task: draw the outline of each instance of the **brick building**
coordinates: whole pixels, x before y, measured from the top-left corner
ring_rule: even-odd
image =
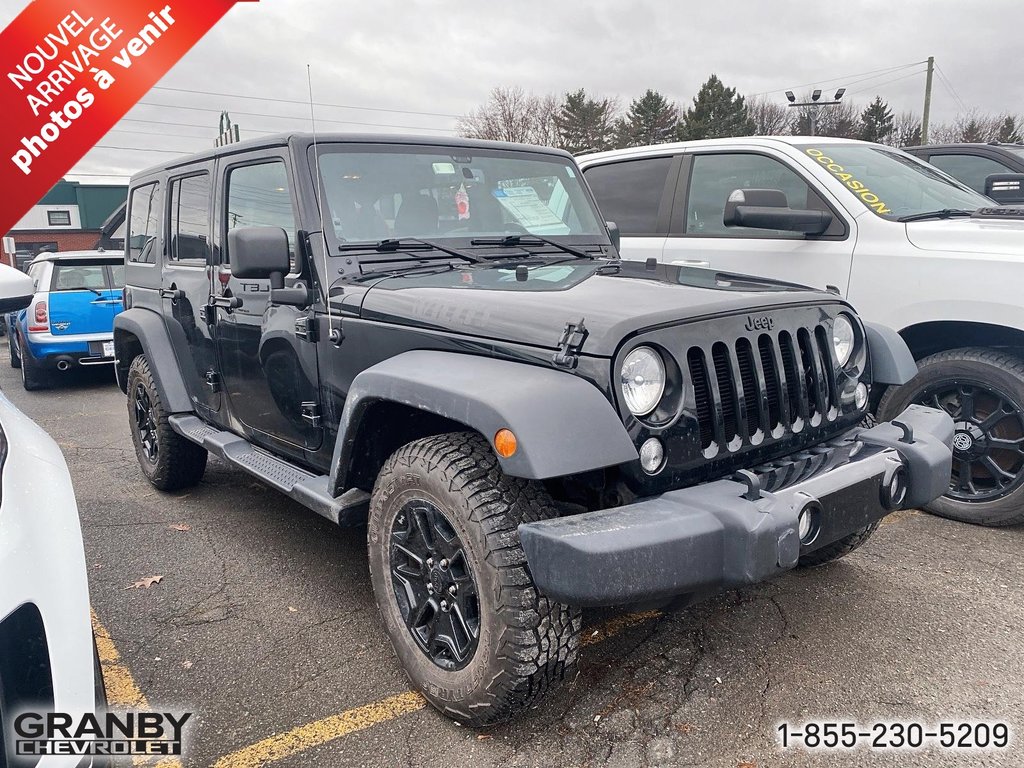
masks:
[[[83,184],[61,180],[6,234],[15,240],[17,265],[22,266],[40,252],[82,250],[95,248],[103,234],[112,235],[101,231],[105,222],[123,207],[127,194],[127,186]],[[12,256],[3,249],[0,256],[5,264],[13,264]],[[118,234],[123,240],[123,233],[113,233],[116,242]]]

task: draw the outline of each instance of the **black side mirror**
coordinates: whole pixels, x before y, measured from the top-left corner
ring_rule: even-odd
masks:
[[[825,232],[832,222],[832,214],[826,211],[790,209],[785,195],[781,190],[763,189],[739,189],[733,191],[729,196],[724,208],[723,223],[729,227],[743,227],[797,232],[805,234],[819,235]]]
[[[284,275],[288,273],[290,266],[290,261],[287,235],[284,229],[275,227],[245,227],[229,230],[228,235],[228,253],[232,275],[239,278],[262,279],[270,279],[272,288],[284,288]]]
[[[0,313],[15,312],[28,307],[32,300],[35,293],[35,286],[31,277],[17,269],[4,264],[0,264]]]
[[[992,174],[987,177],[985,183],[985,195],[991,198],[1000,205],[1024,203],[1024,174],[1005,173],[1007,174]]]
[[[621,242],[621,234],[618,225],[614,222],[609,221],[605,223],[610,241],[616,252],[620,252]]]

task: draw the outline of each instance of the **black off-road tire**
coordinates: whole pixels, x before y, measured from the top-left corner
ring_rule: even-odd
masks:
[[[878,527],[879,522],[874,522],[868,526],[853,533],[828,545],[801,556],[798,561],[798,567],[813,567],[837,560],[847,555],[857,549],[867,541]]]
[[[19,355],[15,338],[16,330],[12,329],[8,333],[8,342],[10,354],[10,364],[12,368],[17,369],[21,368],[21,359]]]
[[[981,348],[961,348],[938,353],[918,360],[919,374],[902,387],[890,387],[881,399],[877,410],[880,420],[889,420],[896,417],[910,404],[921,401],[921,396],[926,390],[948,382],[966,381],[986,383],[1015,400],[1019,407],[1024,406],[1024,360],[1003,352]],[[963,522],[995,527],[1006,526],[1024,523],[1024,483],[1002,497],[989,500],[969,501],[943,496],[924,507],[929,513]],[[954,467],[958,454],[954,451]]]
[[[20,356],[20,366],[23,386],[26,391],[37,391],[47,388],[50,384],[50,375],[35,359],[27,348],[22,348],[23,352]]]
[[[150,483],[159,490],[171,491],[193,486],[202,480],[209,454],[205,449],[176,433],[170,424],[145,356],[141,355],[135,358],[130,366],[127,385],[129,425],[139,464]],[[151,423],[152,443],[156,447],[152,458],[143,443],[144,438],[142,433],[136,407],[136,396],[142,391],[148,399]]]
[[[372,584],[383,623],[399,661],[412,684],[435,708],[464,725],[484,726],[502,722],[534,704],[555,684],[574,673],[580,644],[581,611],[541,596],[534,585],[518,535],[518,524],[553,517],[558,512],[541,484],[504,475],[488,443],[475,433],[452,433],[417,440],[400,448],[388,459],[375,482],[368,523],[369,559]],[[461,540],[479,597],[479,628],[476,649],[460,669],[442,669],[415,641],[401,614],[392,579],[391,539],[396,519],[407,504],[425,500],[441,511]]]

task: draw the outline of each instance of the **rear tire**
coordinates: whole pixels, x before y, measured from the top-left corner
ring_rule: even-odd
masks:
[[[868,526],[830,544],[800,557],[798,561],[798,567],[814,567],[840,559],[857,549],[867,541],[878,527],[879,522],[874,522]]]
[[[32,355],[31,351],[26,347],[21,347],[20,366],[23,386],[26,391],[36,391],[48,388],[50,381],[49,375],[35,359]]]
[[[464,725],[481,726],[504,722],[535,703],[553,686],[573,672],[578,656],[581,622],[581,610],[552,601],[536,591],[518,536],[518,524],[553,517],[557,513],[543,485],[504,475],[488,443],[474,433],[453,433],[421,439],[403,446],[387,460],[377,479],[371,502],[368,530],[371,579],[382,621],[407,677],[435,708]]]
[[[170,491],[193,486],[202,480],[209,454],[205,449],[176,433],[170,425],[146,358],[141,355],[134,359],[129,370],[127,385],[129,424],[139,464],[150,483],[159,490]]]
[[[10,353],[10,363],[12,368],[17,369],[21,368],[21,360],[18,351],[15,336],[16,332],[13,328],[8,331],[8,342]]]
[[[924,507],[928,512],[954,520],[988,526],[1005,526],[1024,523],[1024,361],[1007,353],[981,348],[964,348],[934,354],[918,361],[919,374],[904,386],[887,389],[879,404],[878,413],[881,420],[896,418],[909,404],[918,403],[947,410],[955,421],[953,472],[948,493]]]

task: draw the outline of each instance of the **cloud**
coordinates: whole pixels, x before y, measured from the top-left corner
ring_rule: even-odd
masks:
[[[1024,23],[1024,4],[1010,1],[979,6],[959,0],[866,0],[854,5],[790,0],[725,0],[704,4],[645,0],[597,0],[569,2],[529,0],[501,3],[443,3],[430,0],[378,0],[373,3],[340,3],[335,0],[265,0],[237,5],[161,82],[160,86],[232,94],[228,97],[154,89],[101,144],[134,149],[94,149],[75,169],[82,172],[124,174],[213,144],[220,110],[228,109],[245,135],[309,128],[309,106],[241,98],[266,97],[304,101],[308,96],[305,65],[310,64],[316,101],[399,112],[317,107],[318,129],[443,134],[454,129],[455,117],[480,104],[495,85],[519,85],[538,94],[581,88],[627,101],[651,87],[686,105],[711,72],[744,93],[783,99],[782,91],[807,83],[849,87],[848,98],[864,105],[879,93],[897,111],[922,109],[924,84],[923,64],[873,76],[862,74],[920,61],[933,54],[948,82],[935,78],[932,121],[951,119],[964,106],[990,112],[1019,111],[1024,90],[1020,77],[999,73],[999,63],[1018,59],[1014,36],[998,32],[1018,28]],[[5,25],[24,7],[22,2],[0,0],[0,23]]]

